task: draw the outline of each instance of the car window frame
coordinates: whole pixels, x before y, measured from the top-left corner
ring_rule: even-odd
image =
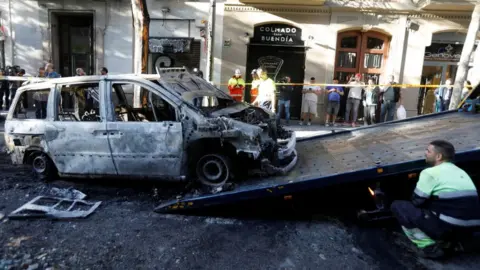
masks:
[[[85,122],[92,123],[92,121],[77,121],[62,121],[58,119],[58,105],[60,101],[62,87],[66,85],[93,84],[98,83],[99,94],[99,105],[100,121],[96,122],[105,122],[106,118],[105,103],[104,90],[103,92],[105,81],[103,78],[98,80],[79,81],[69,82],[60,82],[55,84],[55,94],[52,101],[54,105],[51,106],[53,111],[52,114],[52,121],[59,123],[64,122],[76,122],[81,123]]]
[[[54,95],[55,89],[55,84],[47,83],[48,84],[42,83],[37,85],[33,84],[34,85],[28,85],[28,87],[24,89],[18,89],[11,103],[7,116],[5,120],[8,121],[46,121],[52,119],[51,105],[51,100]],[[49,96],[47,102],[47,114],[45,119],[28,119],[14,118],[14,112],[20,100],[20,96],[24,93],[29,92],[34,92],[38,90],[45,90],[50,88]]]
[[[106,79],[106,89],[110,89],[107,91],[105,91],[105,100],[109,100],[107,111],[106,122],[121,122],[116,120],[112,99],[113,87],[114,84],[137,84],[149,91],[152,94],[156,94],[171,106],[175,109],[175,116],[176,120],[172,122],[180,122],[180,117],[179,108],[177,104],[164,95],[157,89],[141,81],[133,80],[125,79],[127,80],[117,79]],[[163,121],[156,121],[154,122],[147,122],[150,123],[163,123]],[[144,122],[129,122],[132,123],[146,123]],[[124,98],[126,93],[123,93]]]

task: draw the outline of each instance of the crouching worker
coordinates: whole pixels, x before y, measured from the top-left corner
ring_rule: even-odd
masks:
[[[455,236],[468,236],[467,232],[474,227],[480,226],[480,205],[476,187],[467,173],[452,163],[455,153],[454,147],[451,143],[441,140],[431,141],[425,153],[427,163],[432,166],[422,171],[412,197],[412,201],[394,201],[391,206],[391,210],[398,221],[407,237],[416,245],[418,253],[421,257],[437,258],[442,257],[448,245],[456,241]]]

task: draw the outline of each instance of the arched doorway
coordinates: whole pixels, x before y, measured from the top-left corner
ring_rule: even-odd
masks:
[[[339,33],[337,37],[337,42],[335,62],[334,77],[338,79],[340,83],[348,83],[351,78],[357,73],[361,73],[364,81],[367,82],[370,77],[378,84],[383,73],[383,71],[388,55],[390,43],[390,36],[379,32],[373,31],[364,32],[362,31],[349,31]],[[343,98],[341,104],[339,116],[343,118],[345,109],[346,98]],[[363,110],[359,109],[359,117],[363,117]],[[345,97],[349,94],[346,88]]]

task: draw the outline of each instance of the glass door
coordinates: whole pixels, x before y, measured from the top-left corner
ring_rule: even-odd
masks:
[[[424,66],[422,71],[421,84],[424,85],[437,85],[441,84],[444,80],[446,65],[437,65],[435,66]],[[434,112],[435,99],[434,92],[436,88],[428,87],[421,87],[419,93],[417,111],[419,115],[425,114],[429,114]]]
[[[94,74],[93,65],[93,16],[85,14],[73,14],[71,15],[63,15],[58,17],[59,23],[60,59],[59,70],[62,76],[75,76],[77,68],[81,68],[88,74]]]

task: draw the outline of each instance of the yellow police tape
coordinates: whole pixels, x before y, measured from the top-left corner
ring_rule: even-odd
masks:
[[[347,87],[354,87],[358,85],[344,84],[338,84],[320,83],[314,84],[294,83],[278,83],[274,84],[277,86],[281,85],[298,86],[326,86]],[[404,88],[437,88],[443,86],[448,86],[446,85],[433,85],[411,84],[394,84],[390,86]],[[377,87],[375,86],[382,87],[387,86],[387,84],[381,84],[369,85],[365,84],[364,87],[370,86]],[[218,86],[228,86],[228,84],[227,84],[221,83],[223,84],[215,84]],[[252,85],[252,83],[247,83],[244,85]],[[451,88],[454,85],[450,85]]]
[[[21,81],[44,81],[54,79],[54,78],[35,77],[31,76],[26,77],[18,76],[0,76],[0,80]],[[319,83],[312,84],[298,83],[276,83],[277,86],[283,85],[296,86],[326,86],[349,87],[354,87],[354,85],[346,84]],[[394,84],[393,87],[408,88],[437,88],[443,86],[448,86],[446,85],[434,85],[412,84]],[[371,86],[376,87],[376,86],[380,87],[387,86],[386,84],[376,84]],[[228,83],[222,83],[220,84],[214,84],[217,86],[228,86]],[[247,83],[244,85],[252,85],[252,83]],[[369,85],[365,84],[364,87],[369,86]]]

